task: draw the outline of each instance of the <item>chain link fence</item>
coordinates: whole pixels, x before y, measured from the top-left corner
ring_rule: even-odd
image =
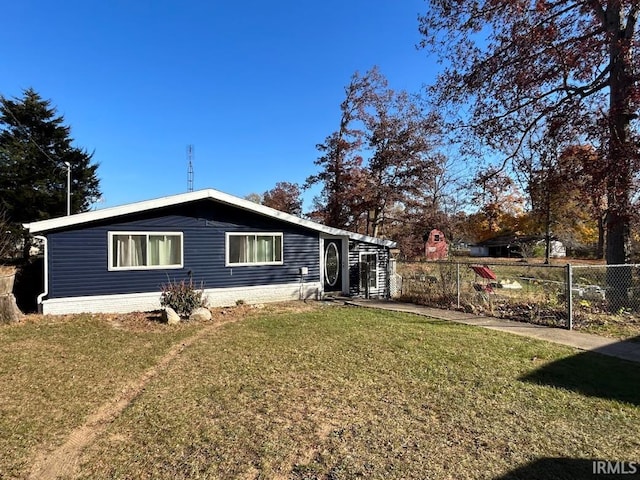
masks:
[[[448,262],[432,262],[398,263],[392,283],[392,295],[399,299],[435,307],[451,309],[550,326],[572,328],[575,322],[605,321],[613,315],[627,315],[640,323],[640,265],[567,266],[520,263],[476,263]]]
[[[598,323],[603,325],[607,323],[624,321],[640,324],[640,264],[628,264],[626,265],[575,265],[570,267],[571,296],[570,313],[571,327],[573,323],[581,324]]]

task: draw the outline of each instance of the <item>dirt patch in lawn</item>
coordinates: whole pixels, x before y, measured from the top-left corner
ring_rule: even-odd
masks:
[[[78,473],[79,464],[78,460],[83,450],[105,432],[109,425],[145,390],[145,386],[186,349],[225,323],[235,322],[266,310],[287,313],[311,310],[315,306],[290,302],[267,307],[246,305],[230,308],[212,309],[212,319],[204,328],[175,345],[151,368],[146,371],[141,377],[125,386],[119,394],[109,400],[88,417],[84,424],[74,430],[66,439],[63,444],[53,450],[43,450],[36,455],[29,478],[35,480],[53,480],[60,477],[71,477]],[[113,314],[94,314],[91,318],[97,318],[111,324],[114,328],[135,331],[163,331],[167,328],[179,328],[183,324],[171,327],[161,323],[159,311],[149,313]],[[46,317],[31,315],[26,322],[64,322],[73,320],[73,315]]]

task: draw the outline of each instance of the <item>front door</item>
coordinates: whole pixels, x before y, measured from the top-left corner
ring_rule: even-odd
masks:
[[[325,239],[324,244],[324,292],[342,292],[342,270],[341,266],[342,260],[341,256],[342,252],[342,240],[338,239]]]

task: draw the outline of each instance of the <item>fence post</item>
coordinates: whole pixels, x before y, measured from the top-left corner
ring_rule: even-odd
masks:
[[[572,281],[572,267],[569,262],[566,266],[566,295],[565,295],[567,303],[567,328],[572,331],[573,324],[573,304]]]
[[[461,293],[460,286],[460,264],[458,261],[456,264],[456,276],[457,296],[457,308],[460,309],[460,297]]]

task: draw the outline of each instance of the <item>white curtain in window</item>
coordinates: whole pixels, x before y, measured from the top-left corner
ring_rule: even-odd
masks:
[[[149,235],[149,264],[154,266],[163,265],[175,265],[180,264],[180,237],[175,235]]]
[[[182,244],[180,236],[169,236],[169,244],[168,248],[170,252],[170,264],[175,265],[181,264],[182,256]]]
[[[252,236],[241,237],[245,240],[245,254],[243,262],[251,263],[255,263],[256,253],[256,237],[252,235]]]
[[[270,262],[274,261],[274,237],[261,236],[257,238],[257,247],[256,262]]]
[[[116,257],[114,260],[114,266],[121,267],[140,266],[146,264],[146,253],[145,249],[146,245],[146,240],[145,236],[139,235],[118,235],[114,237],[114,245],[116,253]]]
[[[245,264],[282,262],[282,237],[279,235],[269,235],[252,234],[248,235],[228,235],[228,259],[230,264],[237,263]]]
[[[142,266],[146,265],[146,237],[142,235],[131,235],[131,242],[132,246],[130,250],[131,258],[131,266]]]
[[[247,256],[246,237],[242,236],[229,236],[228,239],[229,244],[228,246],[229,250],[228,254],[230,263],[244,263],[247,261],[246,256]]]

